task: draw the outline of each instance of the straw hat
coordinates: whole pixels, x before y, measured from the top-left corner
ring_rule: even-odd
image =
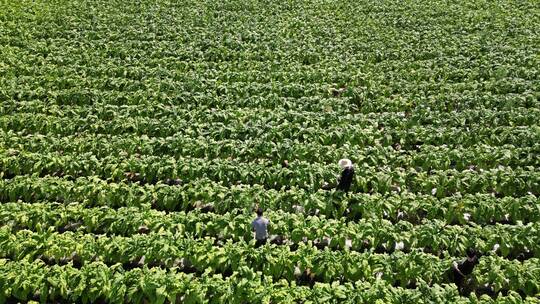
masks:
[[[340,159],[338,163],[341,168],[344,169],[348,167],[352,167],[352,163],[351,160],[347,159]]]

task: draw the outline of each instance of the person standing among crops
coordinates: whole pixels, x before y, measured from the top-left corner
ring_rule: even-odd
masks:
[[[269,220],[263,217],[263,212],[262,208],[258,207],[256,211],[257,215],[257,217],[252,223],[252,230],[255,231],[255,236],[256,242],[255,246],[256,248],[261,246],[267,243],[268,236],[268,232],[267,229],[270,222]]]
[[[476,250],[469,247],[466,251],[467,256],[464,261],[458,262],[453,262],[451,270],[452,272],[452,277],[453,281],[460,290],[461,291],[469,289],[468,282],[469,275],[473,272],[473,268],[478,264],[479,260]]]
[[[347,159],[341,159],[338,163],[342,170],[341,176],[339,177],[338,182],[337,189],[342,191],[346,193],[349,191],[353,180],[354,174],[354,168],[352,163],[351,160]]]

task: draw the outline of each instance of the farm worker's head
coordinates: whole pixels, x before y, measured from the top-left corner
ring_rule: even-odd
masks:
[[[352,167],[352,163],[351,160],[347,159],[340,159],[338,163],[341,168],[344,169],[350,167]]]

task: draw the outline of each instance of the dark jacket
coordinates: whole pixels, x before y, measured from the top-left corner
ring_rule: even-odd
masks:
[[[337,186],[337,189],[345,192],[349,192],[351,184],[353,180],[354,174],[354,169],[351,165],[351,167],[347,167],[342,171],[341,176],[339,179],[339,182]]]
[[[460,287],[464,284],[466,276],[470,275],[473,271],[474,266],[478,263],[478,259],[479,258],[475,257],[471,259],[465,259],[464,261],[460,262],[457,264],[457,268],[452,267],[453,281],[458,287]]]

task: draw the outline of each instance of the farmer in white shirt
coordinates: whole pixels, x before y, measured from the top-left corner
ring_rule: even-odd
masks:
[[[266,244],[268,237],[268,235],[267,228],[270,222],[270,221],[262,216],[263,215],[263,211],[260,207],[256,209],[257,217],[252,223],[252,230],[255,231],[255,235],[256,243],[255,247],[259,247],[262,245]]]

